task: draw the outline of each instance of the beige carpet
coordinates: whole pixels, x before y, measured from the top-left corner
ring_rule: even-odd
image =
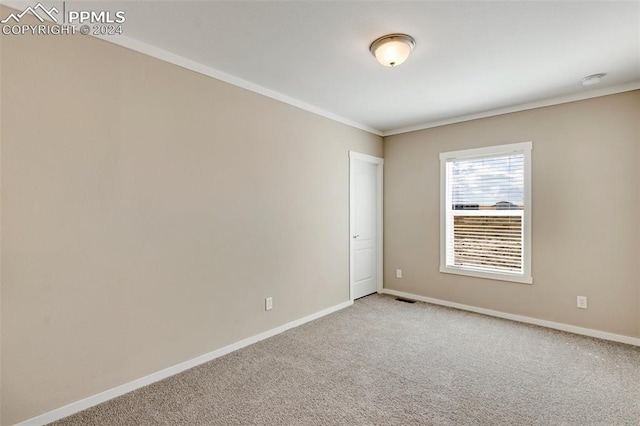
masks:
[[[640,348],[613,343],[422,303],[406,304],[388,296],[373,295],[358,301],[351,307],[266,340],[55,423],[59,426],[70,425],[640,425]]]

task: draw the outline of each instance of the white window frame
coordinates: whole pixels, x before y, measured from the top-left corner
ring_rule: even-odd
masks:
[[[440,272],[528,284],[533,284],[531,269],[531,160],[532,142],[525,142],[456,151],[446,152],[440,154],[440,249]],[[447,163],[451,161],[483,157],[487,157],[521,152],[524,156],[524,196],[523,225],[523,240],[522,244],[523,256],[523,262],[522,273],[484,271],[471,267],[447,266],[447,209]],[[465,211],[467,215],[471,211]]]

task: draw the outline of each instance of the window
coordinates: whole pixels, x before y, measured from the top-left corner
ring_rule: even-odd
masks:
[[[441,272],[458,274],[525,283],[532,283],[531,270],[531,162],[530,158],[532,142],[521,143],[444,153],[440,153],[441,169]]]

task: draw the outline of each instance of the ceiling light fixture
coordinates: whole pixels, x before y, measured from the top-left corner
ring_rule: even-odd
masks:
[[[581,81],[584,86],[597,84],[601,82],[601,80],[607,75],[603,73],[598,73],[600,74],[589,75],[591,76],[584,77]]]
[[[381,37],[375,40],[370,46],[369,50],[376,58],[380,64],[389,67],[394,67],[403,63],[408,57],[415,46],[415,40],[411,36],[404,34],[389,34]]]

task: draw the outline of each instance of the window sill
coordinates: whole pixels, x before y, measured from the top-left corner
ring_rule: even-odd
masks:
[[[524,284],[532,284],[533,280],[531,276],[527,276],[518,274],[504,274],[479,271],[469,269],[440,266],[440,273],[447,273],[451,274],[469,276],[473,277],[504,281],[513,282]]]

